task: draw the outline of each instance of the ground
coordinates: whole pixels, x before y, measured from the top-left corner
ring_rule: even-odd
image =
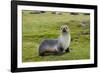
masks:
[[[68,60],[74,60],[89,59],[90,57],[90,28],[89,24],[90,26],[90,15],[85,15],[81,13],[80,13],[77,15],[70,15],[72,14],[65,12],[67,13],[63,13],[60,15],[53,14],[50,12],[48,12],[40,14],[33,14],[29,12],[33,12],[31,11],[25,11],[25,9],[22,13],[22,38],[23,40],[22,45],[23,43],[22,52],[22,61],[25,62],[29,62],[46,61],[51,61]],[[60,26],[64,24],[65,26],[65,24],[69,26],[71,34],[72,40],[70,46],[71,51],[70,53],[66,53],[62,55],[51,55],[43,57],[39,56],[38,49],[39,46],[41,41],[44,39],[48,38],[52,38],[53,39],[58,38],[58,37],[60,34]],[[86,21],[86,26],[84,27],[83,28],[80,24],[83,20]]]

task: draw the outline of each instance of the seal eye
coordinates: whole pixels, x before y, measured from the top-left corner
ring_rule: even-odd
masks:
[[[69,29],[67,27],[64,28]]]

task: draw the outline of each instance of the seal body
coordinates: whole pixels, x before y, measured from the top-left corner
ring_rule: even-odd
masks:
[[[42,56],[46,54],[44,53],[57,53],[58,51],[57,47],[58,49],[58,39],[46,39],[42,41],[39,47],[39,55]]]

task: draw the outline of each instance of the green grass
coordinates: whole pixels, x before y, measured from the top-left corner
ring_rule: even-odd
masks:
[[[61,15],[59,15],[51,14],[51,12],[47,12],[42,14],[30,14],[30,11],[23,11],[22,14],[23,33],[22,37],[23,39],[22,56],[22,61],[25,62],[47,61],[51,61],[66,60],[72,60],[89,59],[90,57],[90,36],[91,35],[87,34],[84,35],[80,33],[85,32],[90,32],[90,27],[89,29],[90,22],[89,24],[90,17],[89,15],[85,15],[81,14],[77,15],[71,15],[68,13],[64,13]],[[71,43],[70,47],[71,51],[70,53],[66,53],[62,55],[58,56],[59,55],[51,55],[43,57],[38,56],[38,48],[41,41],[42,40],[48,38],[58,38],[58,37],[60,34],[60,30],[59,30],[61,25],[64,25],[62,24],[67,24],[69,26],[71,34],[71,38],[72,36],[73,41],[71,41]],[[79,23],[81,23],[79,22],[83,20],[86,20],[87,22],[87,26],[85,27],[81,27]]]

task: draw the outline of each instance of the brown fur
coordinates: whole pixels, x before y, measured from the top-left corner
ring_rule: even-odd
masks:
[[[50,48],[48,48],[44,51],[47,52],[55,52],[57,50]]]

